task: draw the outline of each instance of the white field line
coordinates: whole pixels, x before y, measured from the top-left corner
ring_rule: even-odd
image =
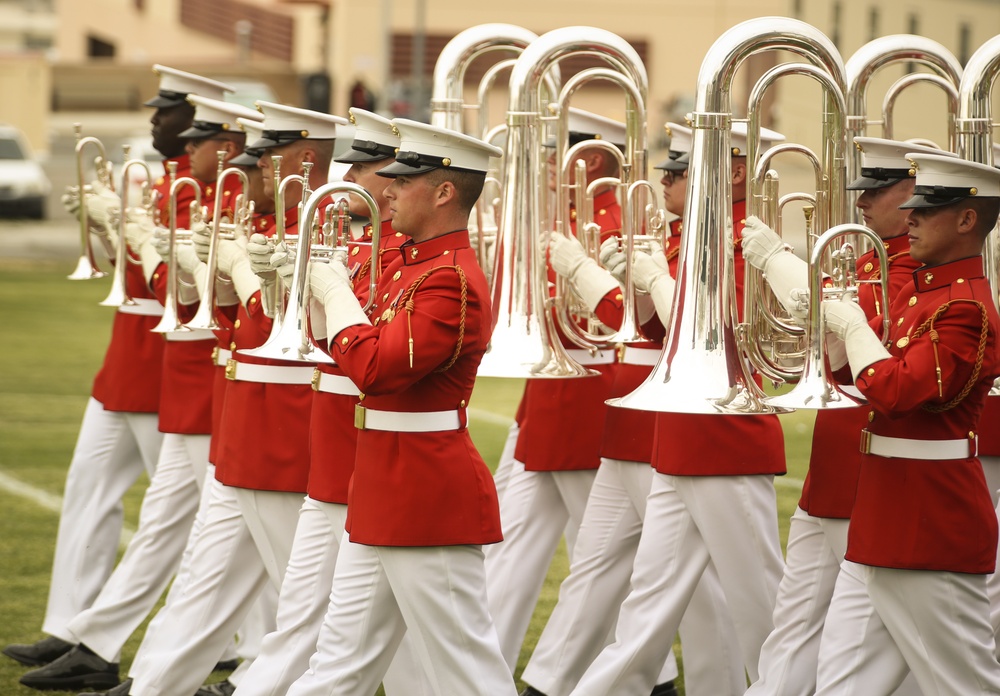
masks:
[[[57,515],[61,513],[63,500],[61,496],[53,494],[21,481],[0,470],[0,490],[4,491],[32,502],[44,509]],[[123,527],[118,547],[123,550],[131,540],[135,533],[134,529],[127,525]]]

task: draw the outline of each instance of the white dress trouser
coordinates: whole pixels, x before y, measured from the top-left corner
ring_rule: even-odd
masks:
[[[655,474],[647,504],[646,515],[631,579],[632,591],[621,606],[614,645],[608,646],[589,668],[573,692],[574,696],[647,696],[663,663],[665,647],[670,645],[697,586],[709,564],[715,567],[734,621],[744,664],[752,682],[756,680],[760,647],[772,627],[772,612],[783,565],[777,527],[776,498],[771,475],[700,477]]]
[[[182,594],[164,608],[158,630],[146,634],[130,670],[134,679],[130,696],[172,696],[195,692],[210,673],[268,580],[264,565],[236,499],[236,490],[213,479],[209,488],[210,497],[204,523],[192,549],[190,574]]]
[[[497,490],[498,499],[502,499],[507,484],[515,462],[515,453],[516,445],[520,430],[517,423],[513,422],[509,427],[507,436],[496,468],[494,474],[494,483]]]
[[[822,638],[816,696],[848,695],[883,696],[891,693],[901,682],[910,668],[924,696],[1000,694],[1000,664],[996,660],[983,575],[870,567],[844,561]]]
[[[78,643],[83,643],[109,662],[117,662],[121,648],[152,610],[178,567],[187,542],[199,503],[200,493],[208,463],[209,435],[168,434],[164,436],[156,468],[143,499],[137,531],[120,562],[92,606],[70,621],[68,628]]]
[[[54,558],[47,608],[42,631],[72,643],[73,637],[67,628],[69,621],[92,604],[114,568],[123,522],[123,497],[144,470],[151,476],[154,470],[162,437],[158,430],[158,416],[154,413],[131,413],[107,411],[99,401],[89,398],[67,475]]]
[[[648,464],[602,459],[587,505],[570,573],[560,586],[558,601],[522,675],[522,680],[548,696],[564,696],[571,692],[585,671],[613,636],[619,608],[629,591],[629,583],[654,471]],[[721,696],[744,693],[746,682],[739,648],[721,589],[714,574],[705,573],[680,626],[685,668],[684,684],[686,696]],[[673,651],[666,645],[668,654],[656,683],[664,683],[678,677]]]
[[[500,504],[501,522],[504,540],[487,551],[486,558],[487,595],[504,657],[512,674],[516,668],[522,645],[548,570],[564,530],[568,526],[578,530],[597,470],[567,471],[526,471],[522,463],[515,461]]]
[[[335,572],[329,608],[308,671],[288,690],[288,696],[372,696],[382,679],[405,632],[410,638],[415,654],[431,684],[432,694],[471,696],[515,696],[514,680],[500,653],[497,636],[487,608],[482,549],[478,546],[410,547],[365,546],[347,541],[341,547]]]

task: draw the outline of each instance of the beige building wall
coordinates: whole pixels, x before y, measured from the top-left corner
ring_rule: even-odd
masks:
[[[21,129],[36,153],[46,154],[49,146],[48,120],[50,85],[51,81],[48,61],[40,54],[22,54],[0,55],[0,94],[4,94],[4,99],[0,100],[0,123],[8,123]]]

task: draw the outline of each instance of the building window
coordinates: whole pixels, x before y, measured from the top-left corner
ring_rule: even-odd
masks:
[[[879,27],[880,14],[878,7],[871,7],[869,11],[869,40],[874,40],[880,36]]]
[[[93,36],[87,36],[87,55],[91,58],[113,58],[116,52],[114,44],[104,41]]]
[[[971,30],[969,23],[965,22],[961,22],[959,29],[959,39],[958,43],[959,47],[959,60],[963,66],[967,63],[970,56]]]

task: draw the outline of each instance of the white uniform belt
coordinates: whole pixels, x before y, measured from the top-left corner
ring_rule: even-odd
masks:
[[[600,350],[593,356],[589,351],[581,349],[566,349],[567,354],[580,365],[589,365],[612,364],[615,360],[615,353],[611,350]]]
[[[122,313],[147,316],[162,316],[164,312],[164,307],[156,299],[140,298],[132,298],[135,304],[129,305],[123,304],[118,306],[118,311]]]
[[[226,366],[228,362],[232,357],[232,351],[227,349],[216,347],[213,351],[212,355],[214,364],[218,366]]]
[[[313,366],[284,366],[266,365],[238,362],[234,359],[228,359],[226,366],[226,378],[232,381],[283,384],[295,384],[310,385],[312,378]]]
[[[172,331],[164,334],[164,338],[168,341],[198,341],[211,339],[215,339],[215,335],[211,331],[203,329],[194,329],[185,331]]]
[[[316,368],[313,373],[312,378],[312,387],[314,391],[343,395],[354,396],[358,396],[361,392],[347,376],[325,373]]]
[[[403,432],[428,432],[452,430],[459,430],[462,426],[459,410],[428,412],[396,412],[375,410],[363,407],[359,403],[355,408],[355,425],[358,429]]]
[[[923,440],[889,437],[871,433],[867,430],[862,430],[861,453],[886,457],[903,458],[923,460],[937,460],[964,459],[977,455],[977,439],[975,435],[965,438],[945,440]]]
[[[651,366],[656,364],[662,351],[660,348],[640,348],[632,346],[624,345],[618,349],[618,359],[620,363],[625,364]]]

